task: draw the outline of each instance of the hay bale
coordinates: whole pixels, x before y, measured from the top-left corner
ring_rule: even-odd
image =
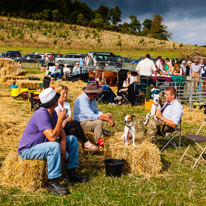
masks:
[[[133,174],[139,174],[145,176],[155,176],[159,174],[162,168],[162,165],[160,155],[160,151],[157,147],[157,146],[153,144],[148,141],[141,139],[143,138],[136,139],[135,145],[134,149],[130,143],[127,148],[124,142],[122,142],[120,133],[118,133],[114,135],[115,138],[109,138],[109,139],[105,141],[105,159],[114,158],[118,159],[122,159],[122,158],[126,160],[126,164],[124,166],[124,172],[130,173]]]
[[[42,160],[25,160],[20,157],[17,152],[13,151],[11,151],[6,158],[3,163],[2,167],[0,171],[0,184],[5,185],[11,187],[19,188],[25,191],[34,191],[40,188],[46,183],[47,179],[47,165],[46,161]]]
[[[42,67],[41,66],[40,71],[45,72],[46,72],[46,67]]]
[[[3,67],[7,67],[9,65],[14,65],[14,60],[7,58],[0,58],[0,69]]]
[[[12,76],[16,76],[20,75],[25,74],[25,70],[23,69],[21,69],[14,65],[8,65],[8,66],[1,68],[1,76],[11,75]]]
[[[30,80],[17,80],[16,83],[17,86],[18,84],[19,88],[25,88],[34,89],[38,89],[39,87],[39,83],[42,83],[42,81],[38,81],[32,80],[34,81]]]

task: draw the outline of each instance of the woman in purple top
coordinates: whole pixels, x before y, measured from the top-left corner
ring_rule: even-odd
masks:
[[[69,194],[68,190],[60,184],[58,178],[62,176],[61,169],[61,158],[66,159],[66,172],[64,182],[85,182],[89,180],[85,177],[82,177],[76,174],[75,170],[78,166],[78,142],[75,136],[69,135],[67,137],[62,127],[62,123],[65,116],[65,109],[64,109],[58,113],[58,118],[54,108],[58,105],[58,101],[60,94],[55,92],[52,88],[46,88],[39,96],[41,103],[41,108],[34,112],[34,113],[27,125],[19,144],[18,150],[19,156],[26,160],[33,159],[46,159],[48,166],[48,180],[47,190],[55,194],[62,195]]]

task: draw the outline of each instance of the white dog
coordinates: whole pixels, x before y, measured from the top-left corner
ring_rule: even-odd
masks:
[[[161,110],[160,99],[160,98],[162,94],[161,92],[158,94],[154,94],[152,95],[153,99],[153,102],[151,110],[146,116],[146,121],[144,123],[145,127],[148,123],[150,118],[155,117],[153,118],[157,120],[157,118],[155,114],[156,114],[157,109]]]
[[[133,118],[136,116],[132,115],[127,115],[125,116],[125,120],[126,126],[125,124],[124,132],[122,136],[122,140],[126,142],[126,146],[128,146],[128,141],[127,143],[128,138],[132,136],[133,147],[134,147],[135,137],[135,129],[133,121]]]

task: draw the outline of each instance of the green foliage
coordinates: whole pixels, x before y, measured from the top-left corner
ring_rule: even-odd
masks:
[[[24,37],[24,33],[22,31],[19,36],[19,39],[23,39]]]
[[[53,35],[56,35],[56,31],[53,31]]]
[[[101,39],[99,37],[97,40],[98,44],[102,43],[101,42]]]
[[[110,9],[108,7],[101,5],[100,5],[96,11],[96,13],[100,14],[100,15],[102,18],[104,22],[109,22],[110,18],[111,20],[110,15]]]
[[[4,41],[4,37],[2,36],[0,36],[0,41]]]
[[[64,27],[64,23],[61,21],[59,25],[60,28],[63,28]]]
[[[184,45],[182,43],[178,46],[180,47],[183,47]]]
[[[144,38],[141,38],[139,42],[139,44],[143,44],[144,42]]]
[[[168,32],[167,28],[168,27],[162,24],[163,18],[161,15],[157,14],[155,14],[153,18],[151,28],[149,32],[149,37],[154,38],[161,40],[167,40],[172,37],[171,36],[172,34]]]
[[[5,27],[6,26],[2,23],[1,25],[0,23],[0,29],[4,29]]]
[[[96,30],[92,30],[94,40],[97,36],[97,34]]]
[[[176,43],[173,43],[173,47],[174,49],[176,45],[174,44]]]
[[[84,17],[82,13],[80,13],[77,17],[77,22],[76,22],[78,25],[82,25],[83,23]]]
[[[116,24],[121,21],[121,11],[118,6],[115,7],[110,10],[110,13],[111,21],[114,25],[118,25]]]
[[[47,35],[47,31],[44,31],[43,34],[44,35],[46,36]]]
[[[134,31],[139,31],[140,33],[141,29],[141,25],[140,20],[137,20],[137,17],[134,15],[130,15],[129,17],[131,21],[130,25],[130,29]]]
[[[57,40],[54,40],[53,43],[55,46],[57,44]]]

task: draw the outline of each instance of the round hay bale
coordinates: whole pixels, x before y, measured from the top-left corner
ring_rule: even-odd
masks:
[[[162,165],[160,155],[160,151],[157,147],[157,146],[141,138],[137,139],[136,137],[135,147],[133,147],[130,143],[127,148],[124,141],[123,143],[123,140],[122,142],[120,133],[116,133],[113,139],[112,137],[105,141],[105,159],[109,159],[111,158],[118,159],[122,159],[122,158],[126,160],[126,164],[124,166],[124,172],[130,173],[134,175],[135,174],[139,174],[145,176],[155,176],[159,174],[162,168]]]
[[[34,191],[40,188],[46,183],[47,179],[47,165],[46,161],[42,160],[25,160],[21,158],[17,152],[13,151],[11,151],[6,158],[3,163],[0,172],[0,184],[5,185],[11,187],[19,188],[25,191]]]

